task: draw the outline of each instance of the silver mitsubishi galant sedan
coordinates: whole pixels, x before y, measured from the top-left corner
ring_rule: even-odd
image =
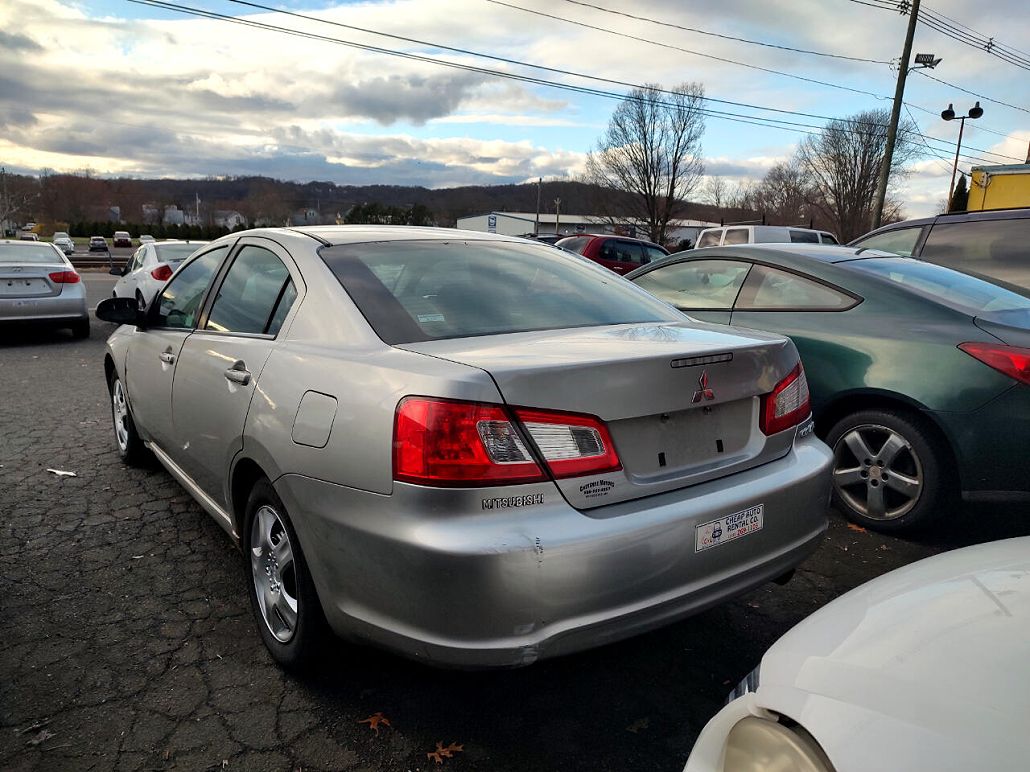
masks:
[[[118,451],[130,463],[148,448],[242,548],[259,634],[282,666],[302,667],[333,632],[434,663],[461,666],[516,666],[612,641],[684,617],[771,580],[783,579],[818,545],[826,526],[831,453],[812,433],[807,382],[794,345],[784,337],[695,322],[596,264],[521,239],[444,229],[355,226],[252,230],[213,241],[182,265],[144,312],[129,298],[106,299],[97,309],[98,318],[123,324],[109,339],[105,359]]]

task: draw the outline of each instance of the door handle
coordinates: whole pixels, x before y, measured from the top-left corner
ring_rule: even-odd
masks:
[[[248,370],[235,367],[225,370],[224,375],[227,380],[233,383],[243,386],[248,385],[251,378],[251,374]]]
[[[168,364],[174,364],[176,358],[174,354],[170,352],[162,352],[159,356],[159,358],[163,363]]]

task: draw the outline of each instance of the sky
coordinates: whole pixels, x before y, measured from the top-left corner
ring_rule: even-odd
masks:
[[[262,175],[288,180],[443,187],[577,177],[622,95],[634,84],[701,82],[710,101],[703,150],[706,171],[733,184],[761,178],[770,166],[791,156],[799,140],[828,119],[890,105],[896,76],[886,61],[899,57],[908,17],[852,0],[692,0],[374,0],[355,2],[254,0],[272,11],[229,0],[175,0],[175,4],[232,18],[234,23],[121,0],[5,0],[0,7],[0,164],[15,172],[36,173],[43,169],[136,177]],[[899,189],[906,216],[936,212],[947,193],[959,124],[938,117],[950,102],[961,115],[978,99],[959,88],[982,95],[983,119],[966,122],[960,170],[979,163],[1016,163],[1026,158],[1030,131],[1030,72],[920,24],[913,51],[934,53],[944,61],[929,73],[949,86],[912,72],[906,91],[907,112],[928,139]],[[934,0],[929,9],[1009,47],[1030,53],[1030,18],[1021,0],[996,0],[973,7],[961,0]],[[496,76],[485,69],[610,92],[591,95]],[[463,65],[464,69],[347,46],[343,41]],[[717,37],[739,37],[779,46],[837,55],[820,56]],[[754,126],[754,117],[802,125]],[[657,23],[606,12],[602,8],[648,17]]]

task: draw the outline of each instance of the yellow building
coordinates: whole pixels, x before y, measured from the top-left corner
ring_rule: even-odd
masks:
[[[991,166],[977,166],[972,168],[972,182],[970,186],[966,211],[975,211],[1023,207],[1030,207],[1030,163]]]

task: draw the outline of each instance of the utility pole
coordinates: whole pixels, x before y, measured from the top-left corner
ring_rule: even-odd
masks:
[[[536,212],[534,224],[534,236],[539,236],[539,225],[541,202],[541,197],[542,177],[538,177],[537,190],[537,195]]]
[[[195,191],[195,197],[196,201],[195,208],[195,216],[196,222],[199,226],[200,221],[199,214],[199,204],[200,202],[199,197],[199,193]]]
[[[560,221],[560,207],[561,199],[557,197],[554,201],[555,206],[556,220],[555,231],[556,235],[560,235],[560,231],[559,227]]]
[[[900,116],[911,54],[915,29],[918,20],[919,0],[911,0],[909,11],[909,22],[900,63],[890,122],[886,140],[886,145],[875,196],[872,228],[876,230],[881,224],[884,205]]]

